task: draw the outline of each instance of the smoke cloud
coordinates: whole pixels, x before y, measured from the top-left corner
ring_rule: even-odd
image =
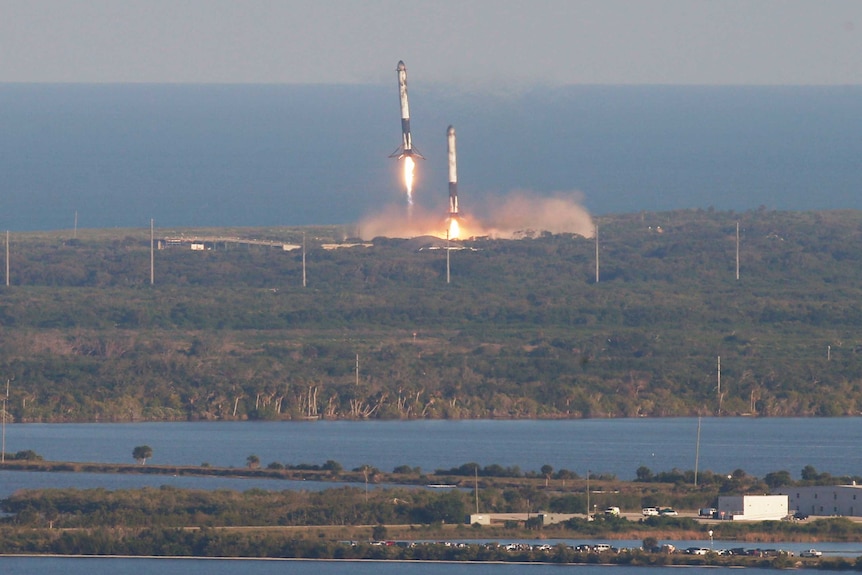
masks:
[[[446,233],[446,218],[438,213],[430,213],[424,210],[421,206],[415,205],[409,207],[405,205],[396,206],[391,204],[383,210],[368,217],[360,222],[360,234],[363,239],[368,240],[378,237],[403,238],[409,238],[426,235],[445,237]]]
[[[517,239],[534,236],[546,232],[555,233],[570,233],[593,238],[594,226],[591,216],[581,204],[583,197],[580,192],[559,192],[547,197],[525,191],[516,191],[501,199],[497,198],[476,209],[459,215],[459,221],[461,230],[460,239],[485,236],[502,239]],[[408,218],[406,207],[389,206],[383,213],[378,213],[362,221],[360,231],[363,238],[368,239],[381,236],[405,238],[430,235],[442,238],[446,236],[448,217],[445,213],[430,213],[414,205],[412,216]]]

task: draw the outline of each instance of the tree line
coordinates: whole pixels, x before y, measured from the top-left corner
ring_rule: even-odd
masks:
[[[699,474],[697,485],[692,481],[693,471],[652,472],[642,466],[632,482],[619,481],[612,476],[593,474],[588,478],[574,478],[567,474],[555,474],[550,466],[516,475],[499,465],[485,466],[483,475],[474,475],[480,467],[472,463],[461,465],[451,476],[439,470],[433,475],[447,480],[468,474],[476,479],[459,483],[467,489],[433,490],[413,486],[412,475],[422,472],[396,467],[391,474],[364,465],[346,473],[336,461],[326,462],[328,480],[362,482],[391,485],[403,482],[404,486],[371,489],[351,486],[314,492],[289,490],[207,491],[163,487],[111,491],[103,489],[48,489],[19,491],[0,501],[0,510],[10,515],[0,521],[23,526],[51,525],[64,528],[103,527],[262,526],[344,525],[463,523],[477,507],[484,513],[533,513],[540,512],[583,514],[590,512],[586,490],[588,479],[594,505],[613,505],[633,512],[645,507],[670,507],[692,509],[715,506],[720,495],[767,492],[770,488],[788,485],[839,484],[861,479],[820,474],[811,466],[803,467],[801,480],[775,483],[775,477],[790,477],[787,471],[771,472],[761,479],[738,469],[728,476],[705,471]],[[593,534],[631,529],[630,523],[613,517],[600,517],[611,523],[592,523],[582,518],[571,520],[569,528]],[[698,526],[687,518],[658,517],[649,519],[648,527],[660,524],[689,530]],[[295,467],[320,470],[322,466],[302,465]]]
[[[421,250],[421,240],[375,239],[373,248],[323,249],[341,230],[317,227],[307,252],[308,286],[303,288],[301,254],[249,246],[198,252],[174,247],[156,252],[156,285],[149,285],[149,231],[82,231],[74,242],[62,232],[16,234],[12,243],[9,287],[0,287],[0,374],[11,381],[8,413],[15,422],[237,419],[560,418],[704,415],[829,416],[858,414],[862,405],[862,343],[856,330],[862,319],[862,212],[687,211],[602,216],[601,279],[595,282],[595,241],[580,236],[543,234],[519,241],[479,239],[463,243],[472,249],[452,253],[452,282],[447,285],[445,259],[439,250]],[[296,243],[304,229],[231,231]],[[735,277],[736,221],[741,227],[740,280]],[[721,390],[717,384],[717,357],[721,357]]]
[[[641,566],[661,566],[672,565],[774,568],[787,569],[801,564],[785,555],[768,557],[722,556],[712,553],[705,556],[659,553],[639,550],[623,553],[578,550],[563,544],[543,546],[523,546],[511,549],[496,543],[449,544],[445,542],[432,542],[413,544],[313,540],[283,533],[261,532],[228,532],[212,529],[190,530],[170,529],[150,529],[126,531],[101,528],[63,532],[44,530],[27,532],[0,528],[0,553],[8,554],[97,555],[181,557],[295,558],[353,560],[448,561],[574,564],[607,564]],[[804,566],[828,570],[862,570],[862,559],[822,558],[812,561],[807,559]]]

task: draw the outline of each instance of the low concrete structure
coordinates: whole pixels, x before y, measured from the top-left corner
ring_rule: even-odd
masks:
[[[499,513],[471,514],[466,521],[471,525],[475,524],[484,525],[502,524],[508,522],[515,522],[524,523],[529,520],[539,518],[541,521],[542,525],[550,525],[567,521],[573,518],[585,518],[585,514],[568,514],[539,512],[537,513]]]
[[[851,517],[862,516],[862,486],[854,485],[847,485],[790,487],[775,488],[774,493],[788,496],[790,508],[799,513],[815,516],[846,516]]]
[[[716,518],[741,521],[781,520],[789,514],[788,496],[784,495],[743,495],[739,496],[719,496]]]
[[[364,243],[325,243],[320,246],[325,250],[332,250],[359,247],[369,248],[374,247],[374,243],[366,242]]]

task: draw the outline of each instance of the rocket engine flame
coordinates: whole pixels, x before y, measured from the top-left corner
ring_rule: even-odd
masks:
[[[415,162],[411,156],[405,156],[403,160],[403,169],[404,181],[407,197],[408,206],[413,206],[413,192],[414,174]]]
[[[459,238],[460,234],[460,226],[457,218],[450,217],[448,222],[449,224],[447,237],[450,239],[455,239]]]

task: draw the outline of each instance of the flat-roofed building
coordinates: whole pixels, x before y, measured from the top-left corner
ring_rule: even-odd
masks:
[[[585,514],[571,514],[538,512],[539,513],[499,513],[471,514],[467,519],[467,523],[472,524],[488,525],[503,524],[510,522],[514,522],[523,523],[531,519],[538,519],[542,525],[550,525],[564,522],[574,518],[586,518]]]
[[[817,516],[862,516],[862,486],[851,485],[813,486],[796,487],[786,486],[774,489],[774,493],[788,496],[790,509],[802,514]]]
[[[740,521],[752,521],[781,520],[789,514],[788,497],[784,495],[740,495],[738,496],[720,496],[718,500],[717,512],[716,516],[721,519],[726,519]]]

